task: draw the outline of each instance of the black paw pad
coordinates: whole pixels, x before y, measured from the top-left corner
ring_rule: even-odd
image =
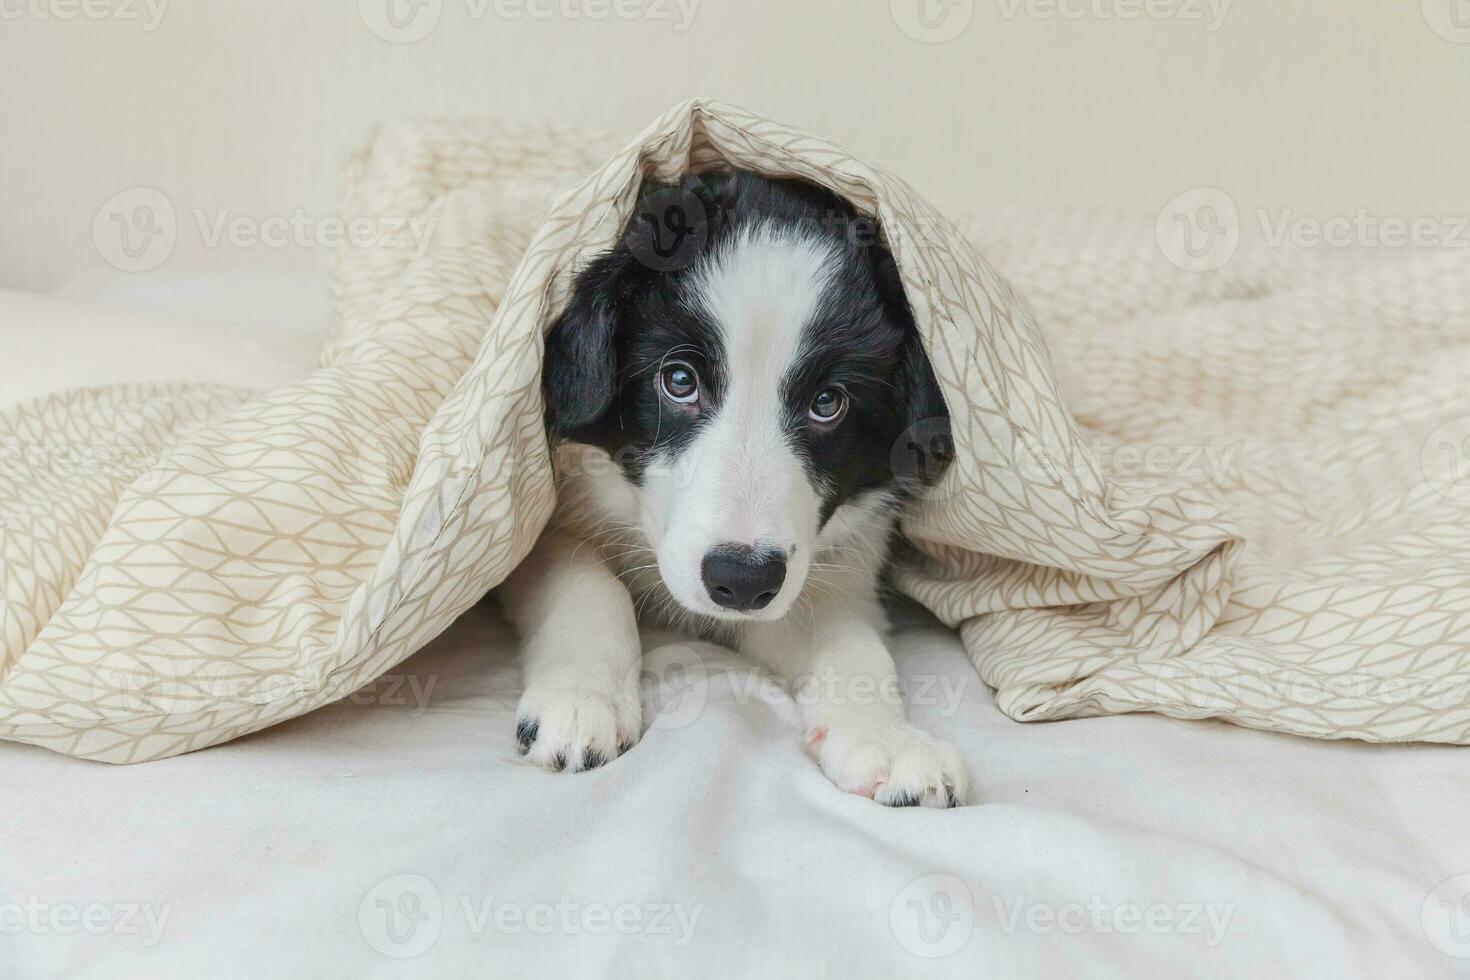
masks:
[[[597,768],[606,764],[607,760],[603,753],[595,749],[586,749],[583,754],[581,768],[583,771]]]
[[[885,805],[892,807],[912,807],[920,805],[921,800],[920,796],[912,793],[904,792],[896,795],[885,801]]]
[[[533,719],[523,718],[517,721],[516,738],[521,753],[525,754],[538,737],[539,723]]]

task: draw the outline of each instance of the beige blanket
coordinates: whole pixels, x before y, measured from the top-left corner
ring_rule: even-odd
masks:
[[[150,760],[217,744],[345,696],[416,651],[505,576],[531,546],[550,512],[553,490],[539,403],[540,336],[581,264],[613,242],[642,180],[726,163],[821,182],[878,217],[886,230],[952,414],[957,462],[905,522],[921,557],[899,574],[900,586],[959,630],[1005,712],[1023,721],[1144,710],[1335,738],[1470,742],[1470,319],[1467,257],[1454,251],[1345,257],[1245,247],[1219,272],[1185,272],[1163,259],[1152,222],[1101,215],[940,215],[902,182],[824,142],[734,107],[701,100],[676,106],[626,146],[545,126],[435,122],[384,126],[348,169],[342,213],[386,227],[431,227],[427,250],[394,235],[338,255],[332,285],[339,315],[319,370],[297,385],[267,393],[134,386],[72,392],[0,411],[0,736],[110,763]],[[920,430],[894,449],[896,462],[931,447]]]

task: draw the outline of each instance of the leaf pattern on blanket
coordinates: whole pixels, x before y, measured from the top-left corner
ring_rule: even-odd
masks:
[[[1470,742],[1469,543],[1456,458],[1455,399],[1470,372],[1465,256],[1442,254],[1334,257],[1245,250],[1218,273],[1185,273],[1163,261],[1147,223],[1123,214],[941,215],[904,183],[826,143],[738,108],[698,99],[675,107],[622,148],[605,137],[547,125],[436,120],[385,124],[347,167],[341,213],[385,224],[414,220],[432,229],[421,253],[393,242],[336,253],[331,284],[336,314],[319,370],[297,384],[262,394],[132,386],[55,396],[1,414],[0,534],[4,544],[0,736],[110,763],[155,759],[220,743],[347,695],[419,649],[505,576],[533,545],[553,502],[538,386],[541,332],[567,297],[575,272],[616,238],[643,179],[728,164],[820,182],[881,219],[952,414],[957,461],[904,521],[917,556],[899,572],[899,585],[958,630],[1005,711],[1025,721],[1144,709],[1331,738]],[[60,480],[32,444],[84,451],[126,431],[138,449],[123,464]],[[1144,449],[1170,465],[1124,468],[1121,453]],[[1451,459],[1427,450],[1443,425]],[[116,406],[137,407],[133,421],[108,419]],[[895,455],[928,449],[921,431]]]

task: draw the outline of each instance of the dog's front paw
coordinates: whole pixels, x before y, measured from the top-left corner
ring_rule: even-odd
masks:
[[[635,691],[631,697],[612,692],[575,688],[532,689],[525,691],[518,706],[516,736],[520,751],[531,761],[551,771],[584,771],[602,766],[630,748],[639,738],[641,726],[641,707]]]
[[[871,798],[885,806],[956,807],[966,801],[967,779],[963,761],[954,747],[908,724],[883,724],[874,726],[852,725],[813,729],[807,733],[807,745],[828,778],[842,790]]]

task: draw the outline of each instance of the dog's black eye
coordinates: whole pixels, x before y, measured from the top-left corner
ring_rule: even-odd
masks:
[[[659,377],[660,388],[664,396],[673,402],[680,404],[691,404],[697,401],[699,395],[698,376],[693,367],[683,362],[673,362],[664,366]]]
[[[838,388],[825,388],[818,392],[812,401],[808,416],[814,421],[825,424],[831,424],[837,421],[845,412],[848,402],[846,393]]]

